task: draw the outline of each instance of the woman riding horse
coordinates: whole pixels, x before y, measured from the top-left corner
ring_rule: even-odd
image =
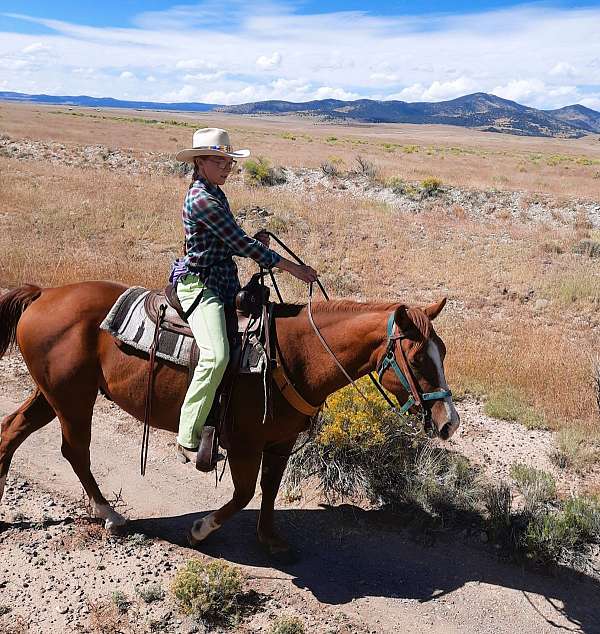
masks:
[[[309,266],[302,266],[285,259],[270,249],[268,236],[260,232],[253,238],[249,237],[235,221],[226,197],[220,186],[224,184],[237,160],[249,156],[249,150],[232,150],[228,133],[224,130],[204,127],[193,134],[193,147],[179,152],[175,158],[194,164],[194,174],[183,205],[183,222],[185,233],[185,256],[174,263],[170,280],[176,287],[177,295],[184,310],[189,313],[188,322],[201,353],[181,409],[177,442],[178,458],[183,462],[194,461],[199,470],[205,471],[214,468],[213,459],[211,430],[204,427],[229,359],[229,351],[225,311],[228,306],[232,306],[240,287],[237,268],[232,255],[250,257],[266,269],[277,267],[308,283],[317,280],[317,272]]]

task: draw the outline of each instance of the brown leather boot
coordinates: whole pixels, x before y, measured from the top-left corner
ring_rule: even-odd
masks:
[[[196,458],[196,469],[203,472],[210,472],[216,467],[217,461],[217,451],[216,430],[214,426],[208,425],[204,425],[201,435],[200,444]]]
[[[176,456],[178,461],[184,464],[191,461],[195,463],[197,459],[197,455],[198,449],[190,449],[183,446],[178,443],[176,445]]]

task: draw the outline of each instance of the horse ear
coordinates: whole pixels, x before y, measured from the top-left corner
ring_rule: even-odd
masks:
[[[401,305],[396,308],[394,315],[394,320],[398,327],[401,332],[406,332],[413,325],[411,320],[408,314],[408,307],[405,305]]]
[[[430,305],[424,308],[423,310],[430,320],[434,320],[439,314],[445,306],[447,299],[448,298],[444,297],[438,302]]]

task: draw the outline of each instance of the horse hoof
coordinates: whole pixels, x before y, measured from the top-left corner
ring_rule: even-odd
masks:
[[[300,559],[297,554],[289,545],[282,543],[276,543],[260,542],[261,546],[266,555],[274,562],[287,565],[295,563]]]
[[[116,524],[112,522],[106,521],[105,524],[105,529],[108,534],[114,536],[122,536],[128,534],[128,523],[120,524]]]

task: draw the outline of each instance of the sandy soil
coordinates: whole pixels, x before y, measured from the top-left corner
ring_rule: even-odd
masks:
[[[183,632],[204,631],[179,613],[168,590],[176,569],[196,553],[185,544],[185,533],[194,519],[228,501],[233,488],[227,474],[216,489],[213,476],[200,474],[173,459],[173,436],[163,432],[152,432],[147,478],[140,478],[138,469],[141,426],[100,397],[95,414],[92,454],[93,470],[106,495],[120,491],[125,507],[120,509],[131,519],[127,536],[108,538],[99,525],[87,521],[79,483],[60,453],[60,429],[56,420],[26,441],[15,457],[0,510],[0,613],[10,608],[0,619],[0,632],[100,632],[98,623],[114,617],[121,632]],[[479,633],[580,631],[600,632],[597,586],[590,580],[565,573],[553,578],[500,561],[490,544],[481,543],[479,533],[441,533],[433,543],[400,527],[398,517],[345,504],[334,508],[319,505],[314,498],[304,504],[279,502],[279,523],[298,551],[295,563],[275,563],[267,559],[256,543],[255,530],[259,500],[258,493],[250,506],[202,544],[202,556],[219,557],[242,567],[248,576],[247,587],[260,594],[259,607],[235,630],[241,632],[267,632],[274,618],[283,613],[302,617],[308,633],[462,632]],[[461,403],[462,431],[452,445],[505,478],[510,462],[523,459],[548,469],[549,434],[485,418],[478,403]],[[12,355],[0,361],[0,417],[14,410],[29,392],[27,373],[18,357]],[[146,604],[139,593],[156,583],[166,592],[165,598]],[[123,591],[131,603],[124,614],[117,613],[110,599],[113,591]]]

